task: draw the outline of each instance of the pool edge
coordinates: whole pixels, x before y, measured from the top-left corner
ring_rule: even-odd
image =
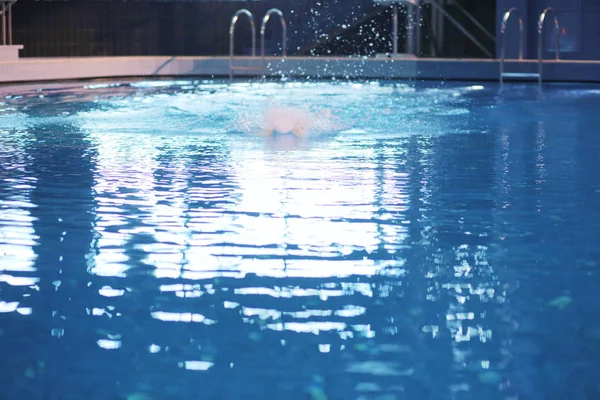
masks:
[[[260,76],[274,77],[285,76],[292,78],[346,79],[452,80],[471,81],[497,81],[499,77],[499,61],[490,59],[379,58],[323,57],[266,57],[263,65],[260,57],[234,57],[234,66],[248,68],[244,70],[236,70],[234,76],[248,78]],[[109,78],[190,77],[205,77],[220,78],[229,76],[229,58],[224,56],[175,57],[162,56],[147,56],[143,57],[89,57],[67,58],[24,58],[10,62],[0,62],[0,85],[33,82],[50,82]],[[546,60],[543,66],[543,80],[549,82],[600,82],[600,61]],[[506,60],[505,71],[525,73],[537,72],[538,64],[536,60]]]

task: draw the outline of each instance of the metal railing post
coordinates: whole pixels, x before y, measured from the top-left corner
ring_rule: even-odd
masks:
[[[541,14],[538,23],[537,32],[538,30],[538,85],[541,86],[542,82],[543,49],[543,30],[545,18],[548,12],[552,12],[554,17],[555,37],[555,56],[556,60],[560,60],[560,51],[559,47],[560,43],[560,30],[559,23],[557,18],[556,13],[552,7],[547,7]]]

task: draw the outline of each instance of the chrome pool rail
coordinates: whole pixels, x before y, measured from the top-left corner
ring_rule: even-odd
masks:
[[[234,40],[235,27],[241,15],[245,15],[250,19],[252,38],[252,58],[256,58],[256,28],[253,15],[248,9],[241,9],[236,12],[232,18],[229,29],[229,34],[230,38],[229,45],[230,49],[229,60],[229,73],[230,81],[233,77],[233,72],[236,70],[241,70],[263,72],[265,65],[265,38],[266,26],[272,15],[278,15],[281,23],[283,32],[282,51],[283,58],[287,57],[287,24],[282,11],[276,8],[272,8],[266,12],[262,19],[260,31],[261,39],[261,63],[259,67],[249,66],[233,66],[234,50]]]
[[[490,58],[494,58],[493,54],[481,43],[455,18],[436,0],[426,0],[424,1],[437,9],[459,30],[474,44],[485,54]]]
[[[555,37],[555,60],[560,60],[560,28],[558,20],[556,13],[554,9],[548,6],[541,14],[539,19],[537,28],[538,34],[538,83],[541,87],[542,79],[543,53],[543,33],[544,23],[546,16],[548,12],[552,12],[554,17]]]
[[[2,45],[13,45],[12,36],[12,7],[18,0],[0,0],[2,4],[0,10],[1,21],[2,27]],[[7,35],[8,37],[8,44],[7,41]]]
[[[413,23],[412,18],[412,12],[410,11],[410,7],[414,7],[420,11],[421,4],[422,0],[373,0],[374,3],[385,6],[391,6],[392,10],[392,56],[398,56],[398,48],[399,28],[398,23],[399,17],[398,15],[399,11],[398,9],[399,5],[407,7],[406,17],[407,15],[407,35],[412,36],[412,31],[411,27]],[[407,52],[413,51],[410,39],[407,44]]]
[[[282,11],[276,8],[272,8],[267,11],[264,16],[262,20],[260,32],[261,38],[261,52],[262,62],[264,66],[265,48],[265,39],[266,25],[270,19],[271,15],[278,15],[281,23],[282,29],[282,56],[286,58],[287,49],[286,45],[287,37],[287,27],[285,18]]]
[[[253,14],[249,10],[245,9],[241,9],[236,12],[232,18],[229,28],[229,34],[230,38],[229,43],[230,50],[229,61],[229,67],[230,79],[232,79],[234,69],[246,69],[249,67],[233,67],[234,45],[234,39],[235,27],[241,15],[245,15],[249,18],[251,26],[252,42],[252,57],[256,57],[256,32],[254,18]]]
[[[524,43],[523,34],[523,21],[520,15],[518,8],[513,7],[508,10],[505,13],[502,20],[500,32],[500,58],[499,67],[500,84],[502,88],[504,81],[504,77],[526,77],[519,73],[505,73],[504,70],[505,48],[505,34],[508,22],[511,16],[515,14],[518,19],[519,29],[519,60],[523,60],[523,41]],[[529,77],[531,75],[525,74]]]
[[[499,64],[500,72],[500,85],[502,89],[505,77],[518,78],[537,78],[538,82],[538,86],[542,86],[543,58],[543,45],[544,41],[543,32],[546,15],[550,12],[554,13],[555,41],[555,59],[560,61],[560,26],[554,9],[550,7],[544,9],[539,18],[537,27],[538,39],[538,49],[537,53],[538,59],[538,73],[510,73],[504,72],[505,52],[505,34],[508,21],[513,13],[517,15],[519,26],[519,56],[518,61],[523,61],[523,43],[524,39],[523,30],[523,21],[517,8],[514,7],[507,10],[503,17],[500,32],[500,60]]]

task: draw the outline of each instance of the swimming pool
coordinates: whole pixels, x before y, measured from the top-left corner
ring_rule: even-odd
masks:
[[[552,85],[538,92],[535,85],[509,85],[500,95],[496,84],[371,82],[235,82],[181,80],[177,81],[140,81],[127,84],[84,83],[67,86],[14,90],[0,102],[0,358],[2,399],[482,399],[590,399],[600,397],[600,247],[600,135],[600,86]],[[317,120],[308,138],[255,136],[263,111],[272,104],[302,107],[316,115],[326,109],[330,117]]]

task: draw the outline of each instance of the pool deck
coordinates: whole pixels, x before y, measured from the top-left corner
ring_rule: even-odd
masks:
[[[340,78],[442,80],[495,81],[499,80],[499,61],[491,59],[447,59],[400,57],[396,58],[304,57],[266,57],[263,69],[260,57],[242,57],[234,57],[234,66],[239,67],[249,67],[249,69],[235,71],[235,77],[270,76],[282,76],[305,78]],[[224,56],[173,57],[162,56],[141,57],[91,57],[69,58],[22,58],[17,61],[0,62],[0,83],[5,84],[27,82],[136,77],[227,77],[229,73],[229,58]],[[546,60],[543,66],[543,80],[555,82],[600,82],[600,61]],[[537,73],[538,64],[536,60],[506,60],[504,72]],[[535,77],[528,80],[535,81]]]

